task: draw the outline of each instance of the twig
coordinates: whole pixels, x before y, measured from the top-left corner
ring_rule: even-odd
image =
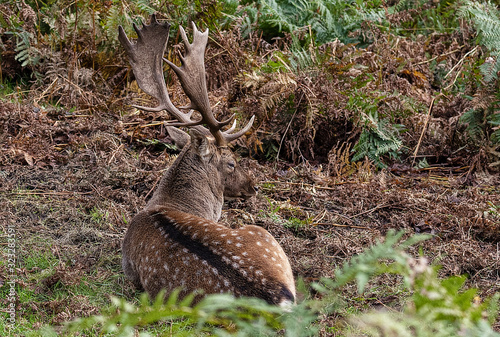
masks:
[[[155,182],[152,187],[148,192],[145,197],[146,200],[151,193],[156,187],[156,186],[161,178],[163,177],[160,175]]]
[[[438,155],[427,154],[423,154],[421,155],[413,156],[418,158],[425,157],[435,157]]]
[[[322,186],[318,186],[306,183],[298,183],[282,181],[265,181],[260,184],[274,184],[278,183],[285,184],[300,186],[304,186],[316,189],[329,190],[336,190],[336,189],[332,187]],[[345,184],[354,183],[355,182],[337,182],[339,183],[334,183],[334,185],[341,185]]]
[[[311,225],[315,226],[320,225],[325,225],[339,227],[345,227],[361,229],[365,229],[372,230],[373,228],[366,227],[362,226],[350,225],[344,225],[332,223],[314,223]]]
[[[61,192],[8,192],[5,194],[18,195],[69,195],[73,194],[86,195],[94,193],[92,192],[78,192],[65,191]]]
[[[365,211],[362,212],[352,216],[351,218],[353,218],[364,214],[371,213],[376,210],[379,209],[387,207],[393,206],[393,204],[385,204],[381,205],[378,205],[375,207],[369,210]]]
[[[289,66],[287,64],[282,58],[275,54],[272,55],[277,58],[285,67],[288,71],[289,73],[293,73],[293,72]]]
[[[431,62],[436,59],[440,57],[442,57],[450,55],[462,49],[465,45],[464,45],[452,51],[436,56],[431,59],[417,63],[414,66],[423,64]]]
[[[155,122],[157,123],[152,123],[144,125],[139,126],[140,128],[144,128],[148,127],[153,126],[163,125],[165,123],[163,122]]]
[[[322,212],[315,216],[313,220],[312,221],[313,225],[315,223],[317,223],[325,218],[326,214],[327,214],[327,210],[325,208]]]
[[[444,78],[446,79],[456,67],[463,64],[464,59],[468,56],[472,54],[474,54],[478,47],[477,45],[476,47],[464,55],[460,61],[446,74]],[[454,79],[453,80],[449,85],[442,89],[443,90],[447,90],[454,85],[458,78],[461,72],[459,71],[457,71],[457,72]]]
[[[62,76],[58,77],[60,78],[64,81],[65,81],[70,85],[72,86],[79,91],[83,98],[87,100],[87,103],[91,104],[90,103],[87,99],[85,90],[83,89],[78,85],[66,78]]]
[[[416,147],[414,152],[413,157],[412,166],[414,166],[416,157],[418,153],[419,148],[421,144],[423,136],[427,127],[428,123],[429,122],[433,106],[436,99],[442,95],[442,93],[439,93],[437,96],[433,97],[433,98],[429,107],[425,123],[420,136]]]
[[[67,118],[73,118],[88,117],[92,117],[92,115],[65,115],[62,117]]]
[[[34,105],[37,107],[39,107],[38,103],[41,99],[45,97],[46,93],[53,88],[53,87],[56,83],[58,79],[59,78],[55,78],[52,82],[42,93],[39,97],[34,99]]]
[[[108,161],[108,164],[109,166],[114,159],[117,153],[122,149],[123,149],[124,145],[125,144],[120,144],[120,145],[117,149],[113,151],[113,153],[111,157]]]
[[[418,171],[440,170],[444,171],[448,171],[453,170],[453,171],[460,170],[464,170],[469,168],[469,166],[463,166],[451,167],[447,167],[445,166],[449,164],[433,164],[435,165],[423,168],[418,169]]]
[[[396,313],[399,311],[395,309],[390,307],[385,304],[379,299],[377,297],[376,302],[377,302],[385,308],[385,310],[389,310],[395,313]]]
[[[452,68],[444,77],[445,79],[450,75],[452,71],[460,65],[462,64],[466,57],[467,57],[471,54],[475,53],[476,49],[477,51],[478,46],[472,49],[472,50],[468,52],[458,61],[456,65],[452,67]]]

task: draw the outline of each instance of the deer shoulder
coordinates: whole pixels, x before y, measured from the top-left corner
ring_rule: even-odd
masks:
[[[163,54],[168,40],[169,25],[159,23],[152,14],[150,24],[140,29],[134,26],[138,36],[137,43],[131,43],[120,26],[119,39],[126,51],[139,86],[159,101],[158,107],[137,107],[149,111],[165,110],[177,120],[174,126],[186,126],[191,130],[189,135],[171,126],[167,128],[169,133],[183,148],[177,159],[162,178],[151,199],[143,210],[132,219],[122,245],[122,263],[125,273],[135,284],[155,297],[162,288],[169,292],[181,287],[181,294],[187,294],[200,289],[206,294],[227,292],[239,296],[252,296],[261,298],[272,304],[283,304],[295,301],[295,288],[293,274],[287,257],[278,242],[263,228],[251,225],[238,229],[231,229],[218,223],[225,198],[250,198],[258,192],[251,174],[240,167],[228,144],[248,131],[253,123],[253,117],[243,129],[235,132],[235,122],[228,130],[222,130],[234,117],[222,122],[218,121],[211,110],[205,82],[204,54],[209,32],[200,33],[193,24],[193,43],[189,43],[186,33],[180,28],[186,51],[180,58],[182,65],[179,67],[167,61],[178,76],[183,89],[190,100],[189,111],[183,112],[170,101],[162,71]],[[198,111],[201,117],[198,121],[193,120],[193,110]]]

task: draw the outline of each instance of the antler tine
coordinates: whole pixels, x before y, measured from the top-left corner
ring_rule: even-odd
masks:
[[[194,23],[192,23],[193,37],[192,43],[190,43],[185,31],[181,26],[180,33],[185,47],[185,51],[184,55],[179,53],[179,58],[183,64],[179,67],[167,60],[166,61],[177,74],[185,93],[189,97],[191,102],[188,108],[192,108],[198,110],[203,117],[198,124],[206,124],[219,146],[225,146],[231,141],[239,137],[248,131],[253,123],[253,118],[248,127],[240,132],[236,133],[231,133],[234,131],[234,127],[222,133],[221,128],[230,123],[234,120],[235,115],[224,121],[220,122],[215,119],[210,104],[206,85],[204,57],[206,47],[208,40],[208,29],[203,32],[199,31]],[[183,125],[186,126],[192,125],[192,123]]]
[[[253,124],[255,117],[255,115],[253,115],[250,120],[245,126],[245,127],[235,133],[230,133],[235,129],[236,123],[236,121],[234,122],[232,127],[224,132],[223,133],[224,138],[225,138],[228,143],[240,137],[249,131]]]
[[[237,122],[236,124],[236,120],[234,120],[232,126],[227,130],[222,133],[226,134],[229,134],[235,130]],[[234,117],[234,114],[233,115]]]
[[[150,25],[143,24],[142,28],[138,28],[135,24],[133,25],[138,37],[136,43],[131,43],[125,33],[123,27],[119,26],[119,33],[118,38],[125,50],[139,86],[143,91],[157,99],[159,103],[157,107],[149,107],[134,105],[133,106],[144,111],[157,112],[165,110],[182,123],[192,123],[191,118],[192,112],[184,113],[175,107],[170,100],[163,73],[163,55],[168,41],[170,24],[158,22],[154,13],[150,18]],[[209,130],[199,125],[197,129],[205,134],[209,134]]]
[[[194,23],[192,23],[193,35],[193,40],[190,44],[185,30],[180,26],[180,32],[185,48],[184,56],[179,52],[180,67],[167,60],[163,56],[168,39],[170,25],[166,23],[159,24],[155,14],[152,14],[149,25],[144,24],[140,30],[134,23],[138,38],[136,43],[132,45],[121,26],[119,28],[119,40],[124,48],[131,64],[137,81],[141,89],[157,99],[160,104],[156,107],[133,106],[139,109],[154,112],[166,110],[180,122],[168,125],[193,127],[205,134],[212,134],[218,146],[225,146],[245,133],[252,127],[254,116],[242,130],[234,133],[235,123],[228,131],[221,132],[222,128],[235,119],[234,115],[222,122],[217,121],[212,111],[208,96],[204,58],[205,51],[208,40],[208,29],[203,32],[199,31]],[[171,67],[177,75],[184,91],[190,100],[190,104],[186,108],[195,109],[200,112],[202,118],[198,121],[191,120],[192,112],[184,113],[172,104],[169,97],[163,73],[163,60]],[[206,124],[208,129],[201,125]]]

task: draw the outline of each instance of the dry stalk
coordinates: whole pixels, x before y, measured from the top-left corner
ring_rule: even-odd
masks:
[[[350,225],[344,225],[332,223],[313,223],[313,226],[320,225],[325,225],[330,226],[341,227],[354,228],[361,229],[374,230],[371,228],[362,226]]]
[[[444,94],[440,93],[437,96],[433,97],[433,98],[429,107],[425,122],[420,136],[416,147],[413,155],[412,166],[414,166],[416,157],[420,146],[429,121],[431,116],[433,106],[436,99],[442,95]]]

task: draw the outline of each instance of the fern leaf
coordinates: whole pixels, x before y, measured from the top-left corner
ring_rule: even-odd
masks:
[[[470,137],[474,140],[478,141],[484,137],[484,133],[483,129],[484,127],[483,123],[484,117],[483,110],[481,109],[475,110],[477,109],[471,109],[463,114],[460,118],[460,121],[465,124],[467,124],[467,130]]]

